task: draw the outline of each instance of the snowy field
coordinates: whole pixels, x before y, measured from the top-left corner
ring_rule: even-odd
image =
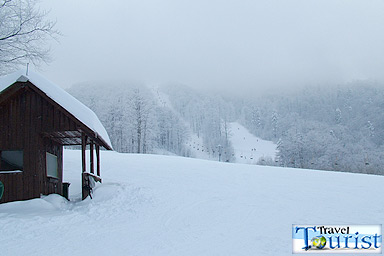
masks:
[[[221,255],[292,255],[292,224],[320,223],[329,224],[384,224],[384,177],[365,175],[235,164],[170,156],[123,154],[102,151],[101,157],[103,184],[96,186],[93,200],[80,201],[80,151],[65,150],[65,180],[70,182],[71,203],[54,194],[38,200],[0,204],[0,225],[2,233],[0,237],[1,255],[140,255],[192,255]]]

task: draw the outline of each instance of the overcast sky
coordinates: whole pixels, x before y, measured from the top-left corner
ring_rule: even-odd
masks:
[[[179,82],[190,86],[232,89],[237,90],[251,88],[262,90],[276,86],[287,87],[306,84],[339,83],[360,79],[384,81],[384,1],[380,0],[196,0],[103,0],[42,0],[43,8],[51,10],[50,16],[57,21],[57,28],[64,34],[59,43],[52,43],[52,52],[53,62],[48,66],[42,66],[41,72],[51,80],[64,87],[83,81],[93,80],[132,79],[150,83]]]

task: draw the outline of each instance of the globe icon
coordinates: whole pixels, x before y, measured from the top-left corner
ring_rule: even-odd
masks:
[[[317,248],[319,249],[323,249],[325,247],[326,243],[326,238],[323,236],[316,236],[311,239],[312,246]]]

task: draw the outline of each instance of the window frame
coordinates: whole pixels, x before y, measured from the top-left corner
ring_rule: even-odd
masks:
[[[0,149],[0,174],[13,173],[19,173],[24,171],[24,167],[25,163],[24,158],[24,150],[22,149]],[[1,165],[2,153],[5,151],[12,151],[21,152],[22,154],[22,167],[14,165],[18,168],[14,168],[7,170],[2,169]]]
[[[45,160],[46,164],[46,175],[48,178],[55,179],[59,179],[59,169],[58,156],[54,154],[47,151],[46,152],[46,156],[45,154],[46,162]],[[54,176],[50,175],[49,171],[48,156],[54,156],[56,160],[56,172],[57,176]]]

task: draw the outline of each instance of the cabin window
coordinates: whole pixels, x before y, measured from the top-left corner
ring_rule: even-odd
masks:
[[[19,150],[3,150],[1,151],[0,152],[0,157],[1,161],[0,162],[0,172],[9,171],[22,171],[23,169],[23,151]]]
[[[57,156],[47,152],[46,155],[46,160],[47,176],[55,178],[58,178],[58,167]]]

